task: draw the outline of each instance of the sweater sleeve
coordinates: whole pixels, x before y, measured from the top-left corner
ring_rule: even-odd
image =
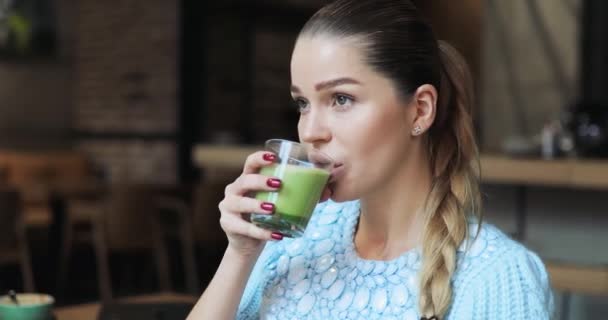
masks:
[[[545,268],[539,256],[518,245],[483,267],[480,271],[464,289],[460,294],[462,299],[456,299],[451,319],[498,320],[550,320],[553,315],[553,298],[548,276]]]
[[[260,308],[262,307],[264,289],[268,280],[268,276],[266,267],[279,262],[281,254],[284,250],[285,243],[291,241],[287,239],[278,242],[272,241],[267,243],[256,263],[251,273],[241,299],[237,313],[236,319],[241,320],[255,320],[259,319]],[[314,210],[312,220],[317,218],[319,214],[323,211],[330,201],[326,201],[317,205]],[[309,227],[306,232],[310,232]]]
[[[265,281],[264,268],[274,259],[276,259],[276,243],[268,242],[257,261],[251,273],[241,299],[237,313],[236,319],[241,320],[251,320],[258,319],[259,308],[261,304]]]

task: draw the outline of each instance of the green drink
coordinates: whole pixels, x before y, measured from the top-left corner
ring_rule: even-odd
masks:
[[[275,212],[273,216],[262,215],[258,215],[252,220],[255,224],[278,231],[287,236],[300,236],[303,232],[314,209],[320,198],[329,177],[329,172],[316,168],[309,168],[292,165],[272,165],[262,169],[260,174],[268,176],[280,177],[282,181],[282,185],[280,191],[276,192],[260,192],[256,195],[256,199],[275,204]]]
[[[307,149],[303,146],[294,142],[279,140],[269,140],[266,144],[267,148],[277,153],[279,159],[279,163],[263,167],[260,174],[281,179],[281,188],[275,192],[260,192],[256,193],[256,199],[275,204],[275,211],[273,215],[257,214],[251,214],[251,222],[260,227],[279,232],[288,237],[298,237],[303,234],[314,209],[320,198],[330,176],[331,160],[326,156],[315,150]]]

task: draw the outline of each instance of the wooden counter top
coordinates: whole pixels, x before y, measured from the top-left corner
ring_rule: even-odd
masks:
[[[571,159],[549,160],[512,158],[508,156],[481,154],[482,182],[491,183],[565,187],[595,189],[608,189],[608,160],[583,160]],[[247,156],[255,151],[262,150],[262,147],[248,146],[225,146],[201,144],[195,147],[193,153],[193,160],[196,165],[202,168],[235,169],[241,168]]]
[[[554,186],[574,188],[597,189],[597,190],[608,189],[608,160],[581,160],[571,159],[549,160],[512,158],[505,156],[483,154],[480,159],[482,168],[482,181],[488,183],[540,186]],[[564,264],[545,262],[554,288],[560,290],[585,294],[593,294],[604,295],[608,294],[608,269],[604,266],[580,266],[573,264]],[[195,164],[202,168],[240,170],[247,156],[255,151],[263,149],[250,146],[224,146],[200,145],[194,148],[193,156]]]

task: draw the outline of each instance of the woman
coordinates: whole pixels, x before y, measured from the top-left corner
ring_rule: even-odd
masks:
[[[246,161],[242,175],[226,188],[226,197],[220,204],[221,224],[230,240],[225,255],[214,278],[191,313],[189,319],[429,319],[549,319],[553,305],[547,274],[539,258],[492,226],[482,223],[475,170],[477,157],[470,112],[472,95],[470,75],[464,61],[454,49],[436,39],[431,29],[420,17],[413,4],[405,0],[339,0],[318,11],[304,27],[297,40],[291,61],[292,95],[300,113],[298,128],[300,140],[326,153],[339,162],[322,199],[331,199],[318,205],[304,236],[297,239],[282,239],[282,235],[257,228],[241,217],[243,213],[254,212],[272,214],[272,206],[244,196],[254,190],[278,190],[281,182],[257,174],[261,167],[271,164],[276,156],[266,152],[253,153]]]

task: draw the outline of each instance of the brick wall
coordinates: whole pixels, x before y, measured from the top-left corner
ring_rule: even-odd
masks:
[[[177,65],[178,11],[177,2],[160,0],[101,1],[89,0],[56,0],[59,43],[57,57],[44,60],[0,61],[0,148],[39,149],[77,148],[86,152],[103,167],[112,181],[171,182],[176,179],[176,146],[173,138],[177,129]]]
[[[70,76],[68,66],[49,62],[39,62],[34,66],[21,62],[0,62],[0,148],[5,149],[59,148],[69,146],[70,110],[70,99],[69,92]]]
[[[67,2],[72,0],[55,0],[55,12],[57,19],[57,53],[51,57],[36,57],[17,59],[0,59],[0,149],[47,149],[68,148],[71,144],[70,133],[71,123],[70,119],[71,109],[71,70],[72,62],[69,55],[71,48],[73,14]]]
[[[85,139],[77,143],[77,148],[92,156],[95,161],[103,166],[105,178],[112,182],[136,182],[157,183],[161,184],[166,183],[172,183],[176,181],[176,170],[175,147],[173,143],[163,141],[113,140],[109,139],[103,140],[87,140]]]
[[[78,2],[77,10],[78,16],[76,27],[77,32],[74,52],[75,60],[75,78],[73,124],[78,133],[77,147],[89,153],[104,167],[112,181],[153,182],[172,182],[176,180],[176,147],[174,138],[177,128],[177,110],[178,14],[177,2],[160,0],[105,1],[83,0]]]
[[[176,115],[177,19],[176,2],[163,0],[105,1],[84,0],[79,2],[76,49],[76,95],[75,128],[89,132],[108,132],[171,133],[175,131]]]

